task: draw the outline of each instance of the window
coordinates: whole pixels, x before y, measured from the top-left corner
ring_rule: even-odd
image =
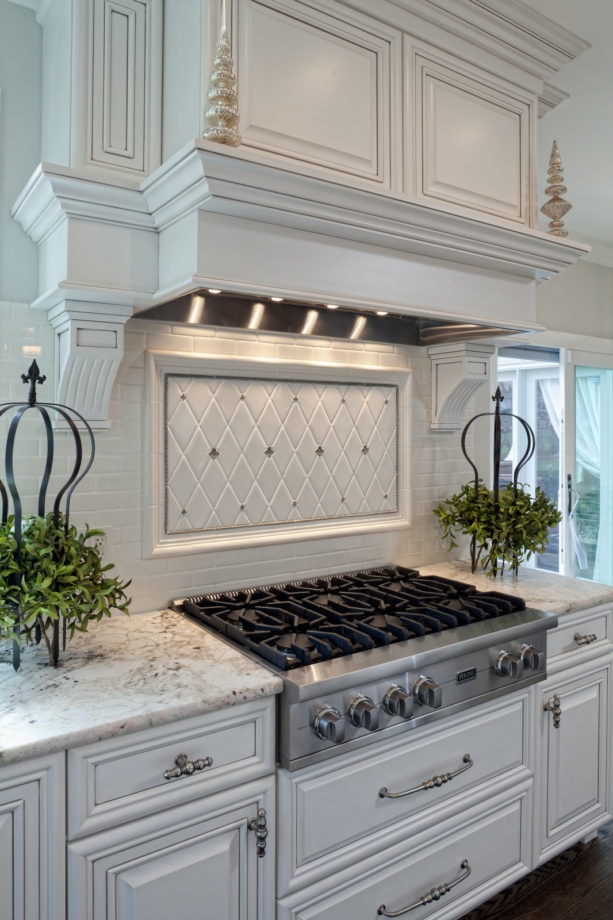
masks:
[[[535,436],[535,448],[532,456],[521,469],[518,480],[534,491],[537,485],[551,498],[556,503],[559,497],[560,479],[562,393],[558,352],[539,349],[509,349],[500,349],[498,356],[498,381],[503,397],[501,412],[521,416],[531,427]],[[513,473],[527,448],[527,439],[522,426],[516,419],[503,414],[501,420],[501,447],[500,484],[512,482]],[[560,535],[558,525],[551,533],[546,552],[530,560],[528,564],[547,571],[560,571],[559,549]]]

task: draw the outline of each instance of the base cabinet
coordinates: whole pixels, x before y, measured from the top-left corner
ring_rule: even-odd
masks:
[[[270,920],[274,906],[266,904],[266,891],[274,891],[274,866],[273,833],[262,857],[257,855],[256,820],[261,808],[272,821],[274,814],[274,781],[271,777],[266,780],[175,809],[84,838],[68,845],[69,917],[73,920],[166,920],[174,915],[180,903],[181,915],[193,917],[214,917],[218,920]]]
[[[63,841],[65,837],[64,780],[64,758],[62,753],[52,756],[0,767],[0,920],[61,920],[65,917],[64,888],[65,861]]]
[[[535,864],[543,863],[559,852],[592,833],[609,818],[612,812],[611,702],[612,680],[611,610],[605,606],[562,618],[560,627],[551,635],[551,655],[548,680],[537,687],[537,752],[536,787],[538,826],[535,830]]]

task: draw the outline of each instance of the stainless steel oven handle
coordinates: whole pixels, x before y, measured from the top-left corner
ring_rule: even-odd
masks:
[[[382,798],[390,798],[394,799],[404,797],[422,791],[440,787],[454,778],[472,767],[474,763],[469,753],[463,756],[463,766],[452,772],[437,775],[425,781],[418,786],[411,789],[398,792],[390,792],[386,787],[382,787],[379,791],[378,795]]]
[[[467,859],[464,859],[461,864],[462,874],[457,877],[453,882],[443,884],[433,888],[425,895],[419,898],[419,900],[408,906],[395,911],[388,910],[384,904],[380,905],[377,910],[377,915],[392,918],[399,917],[414,909],[431,903],[438,900],[444,895],[450,891],[458,884],[467,878],[471,873],[471,868]]]

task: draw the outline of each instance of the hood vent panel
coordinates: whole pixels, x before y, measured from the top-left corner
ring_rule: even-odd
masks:
[[[510,329],[462,322],[453,323],[413,317],[384,314],[373,310],[372,313],[319,304],[259,297],[232,293],[211,293],[204,289],[135,313],[134,319],[197,326],[229,328],[248,331],[307,336],[350,341],[425,346],[470,340],[509,333]]]

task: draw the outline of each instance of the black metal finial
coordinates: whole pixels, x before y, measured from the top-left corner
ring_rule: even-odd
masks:
[[[504,401],[504,397],[501,392],[500,387],[501,386],[497,386],[495,393],[491,398],[496,404],[497,409],[500,409],[500,404]]]
[[[40,375],[40,371],[36,360],[34,359],[28,370],[28,374],[21,374],[22,383],[30,383],[30,387],[28,395],[28,402],[30,406],[36,405],[36,383],[42,385],[46,379],[46,375]]]

